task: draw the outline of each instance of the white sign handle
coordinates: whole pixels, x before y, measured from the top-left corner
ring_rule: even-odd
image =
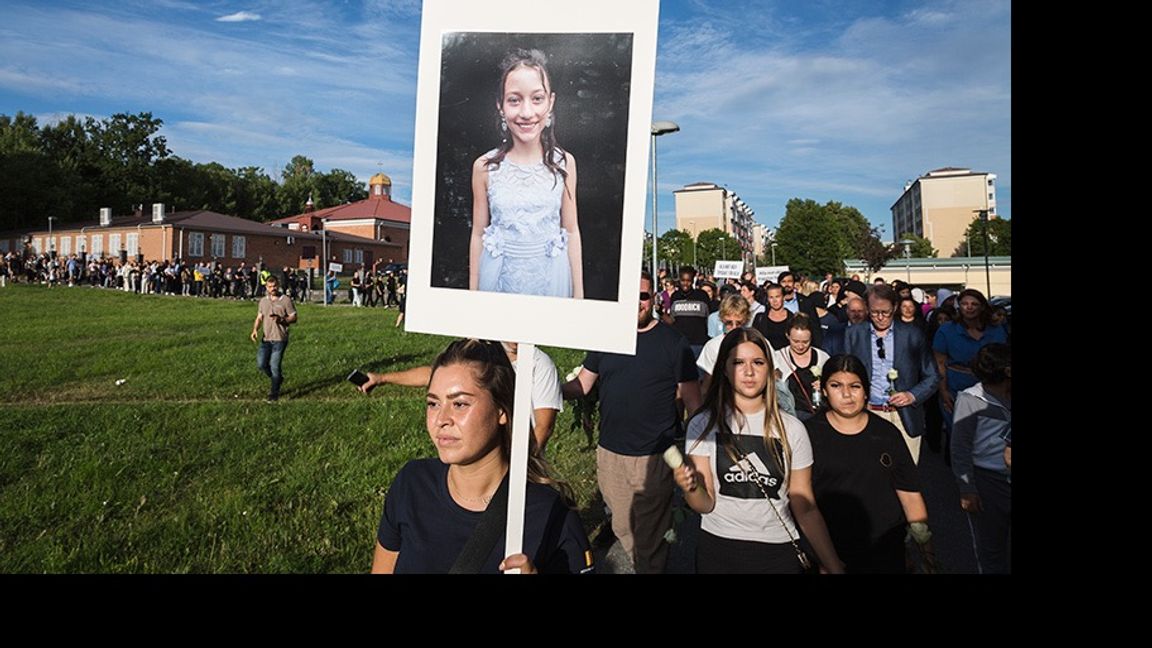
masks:
[[[510,477],[506,531],[505,557],[522,552],[526,498],[527,468],[529,445],[530,423],[533,412],[531,400],[535,354],[535,344],[518,343],[516,373],[513,428],[510,464]],[[519,573],[520,569],[510,569],[505,573]]]

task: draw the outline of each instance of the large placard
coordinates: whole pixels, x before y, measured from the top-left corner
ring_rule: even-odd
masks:
[[[407,330],[627,353],[635,352],[636,285],[640,271],[658,12],[657,0],[623,3],[606,0],[534,3],[528,11],[522,2],[425,0],[423,13],[413,177],[412,228],[406,323]],[[524,155],[526,141],[541,141],[539,159]]]

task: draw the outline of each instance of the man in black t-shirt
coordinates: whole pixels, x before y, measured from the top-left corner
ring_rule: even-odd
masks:
[[[687,339],[691,347],[694,358],[698,358],[703,347],[708,342],[707,319],[710,312],[708,294],[702,290],[694,287],[696,271],[692,266],[686,266],[680,269],[679,280],[679,288],[670,295],[671,311],[663,316],[664,323],[671,325]]]
[[[671,525],[671,509],[674,484],[672,472],[663,463],[661,455],[681,432],[681,420],[676,403],[678,394],[688,411],[695,411],[700,403],[698,375],[688,341],[674,329],[656,320],[652,314],[654,287],[650,274],[641,273],[636,350],[635,356],[590,351],[578,376],[561,387],[566,399],[584,398],[599,379],[600,433],[597,454],[597,478],[601,493],[612,514],[612,529],[625,552],[631,556],[637,573],[661,573],[669,552],[663,536]]]

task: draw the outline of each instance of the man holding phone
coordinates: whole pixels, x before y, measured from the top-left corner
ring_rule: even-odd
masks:
[[[257,358],[258,368],[271,378],[271,389],[267,398],[267,402],[274,402],[278,400],[283,379],[281,368],[283,354],[288,342],[288,326],[297,322],[297,312],[291,298],[282,293],[279,279],[272,274],[265,279],[266,294],[258,303],[258,313],[254,322],[250,338],[254,342],[259,342]],[[258,334],[262,325],[263,331],[263,340],[259,341]]]

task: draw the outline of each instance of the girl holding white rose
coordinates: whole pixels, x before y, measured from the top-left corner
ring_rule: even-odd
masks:
[[[821,402],[819,387],[819,379],[822,367],[829,357],[827,353],[811,344],[813,332],[813,322],[805,313],[799,313],[794,316],[786,333],[788,345],[774,352],[776,366],[781,373],[780,378],[787,386],[795,402],[795,414],[801,421],[805,421],[811,417],[820,409]]]
[[[822,513],[837,554],[844,563],[847,573],[905,573],[905,534],[918,544],[927,564],[934,565],[930,531],[927,526],[927,509],[921,493],[916,467],[898,429],[891,423],[867,409],[870,387],[870,375],[862,360],[852,355],[835,355],[824,363],[820,383],[828,408],[805,422],[813,453],[812,483],[817,507]]]

